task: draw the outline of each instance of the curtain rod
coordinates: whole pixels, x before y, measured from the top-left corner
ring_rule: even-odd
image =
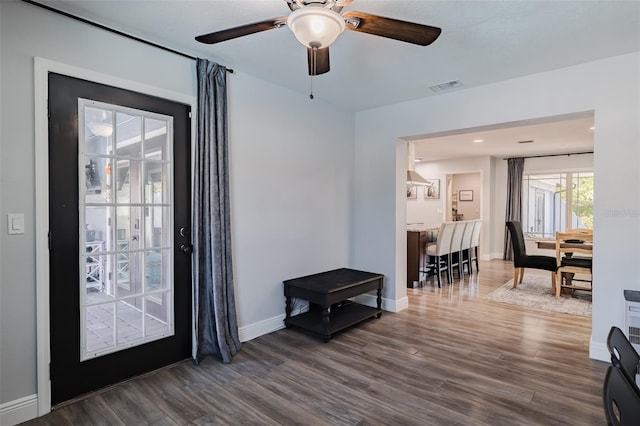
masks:
[[[507,160],[515,158],[522,158],[526,159],[531,158],[542,158],[547,157],[566,156],[577,155],[588,154],[592,154],[595,152],[591,151],[588,151],[584,152],[576,152],[572,153],[556,154],[541,155],[525,156],[520,156],[503,158],[503,160]]]
[[[169,48],[135,36],[126,33],[104,25],[58,9],[52,7],[33,0],[21,0],[24,2],[47,10],[92,26],[105,30],[110,32],[160,49],[195,61],[197,58],[185,53]],[[234,69],[227,68],[226,71],[230,73],[234,73]]]

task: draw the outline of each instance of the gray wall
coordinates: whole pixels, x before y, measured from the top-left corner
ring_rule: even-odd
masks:
[[[284,313],[282,280],[304,274],[350,265],[351,259],[353,164],[353,114],[317,100],[310,101],[307,94],[295,93],[263,82],[237,70],[229,79],[231,191],[234,263],[241,337],[248,339],[281,326]],[[80,23],[19,1],[0,1],[1,82],[0,145],[0,252],[0,405],[36,394],[36,311],[35,210],[48,208],[35,198],[34,130],[34,56],[94,71],[189,96],[196,95],[195,62]],[[7,235],[6,213],[25,213],[25,235]]]

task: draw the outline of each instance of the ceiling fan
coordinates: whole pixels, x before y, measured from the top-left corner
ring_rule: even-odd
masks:
[[[323,74],[330,70],[329,59],[329,47],[344,30],[356,31],[393,39],[423,46],[427,46],[437,39],[441,32],[440,28],[383,17],[356,11],[351,11],[341,14],[343,7],[349,4],[354,0],[285,0],[291,11],[288,17],[280,17],[198,36],[194,38],[201,43],[212,44],[264,31],[288,26],[300,42],[307,47],[308,71],[311,76]]]

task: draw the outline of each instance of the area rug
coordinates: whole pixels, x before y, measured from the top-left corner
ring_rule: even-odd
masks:
[[[567,294],[563,294],[559,299],[556,299],[551,290],[550,275],[543,275],[525,274],[523,282],[513,289],[513,278],[495,290],[487,296],[488,300],[517,305],[525,307],[582,316],[586,316],[590,317],[592,313],[591,292],[579,291],[575,291],[573,297]]]

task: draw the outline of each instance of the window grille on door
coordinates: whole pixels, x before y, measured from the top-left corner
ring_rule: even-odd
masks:
[[[174,334],[173,285],[173,167],[172,159],[173,135],[173,118],[167,116],[79,98],[79,154],[80,264],[81,361],[169,336]]]

